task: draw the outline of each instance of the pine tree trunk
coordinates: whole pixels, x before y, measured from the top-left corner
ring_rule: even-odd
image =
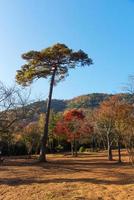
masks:
[[[39,160],[42,162],[46,162],[46,148],[48,136],[49,120],[50,111],[51,105],[52,95],[54,83],[56,71],[58,69],[55,67],[53,71],[52,78],[51,77],[50,87],[48,99],[46,112],[46,116],[44,129],[44,133],[41,139],[41,143],[40,154]]]

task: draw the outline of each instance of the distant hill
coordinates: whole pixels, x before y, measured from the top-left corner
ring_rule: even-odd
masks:
[[[63,100],[52,99],[54,100],[52,100],[51,109],[54,110],[56,112],[60,112],[65,110],[67,107],[67,101]],[[47,101],[39,101],[32,103],[27,106],[27,108],[29,108],[31,110],[36,110],[37,113],[41,113],[46,111],[46,109]]]
[[[91,93],[93,94],[82,95],[69,100],[63,100],[53,99],[52,102],[51,109],[56,112],[61,112],[65,110],[65,109],[72,108],[78,108],[93,109],[99,106],[101,102],[105,100],[111,96],[112,96],[112,94],[98,93]],[[31,110],[35,110],[37,114],[41,113],[46,111],[46,101],[37,101],[39,102],[35,102],[27,106]],[[120,94],[125,101],[129,103],[134,104],[134,95],[128,94],[123,94],[125,93],[121,94]]]
[[[92,108],[92,109],[100,105],[100,103],[112,95],[110,95],[102,93],[91,93],[93,94],[82,95],[74,98],[69,101],[68,102],[68,103],[67,107],[72,108]]]

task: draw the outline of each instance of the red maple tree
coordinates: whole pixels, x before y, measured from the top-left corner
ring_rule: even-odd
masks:
[[[87,134],[92,131],[93,131],[92,126],[86,121],[85,120],[85,116],[82,110],[74,109],[66,111],[63,115],[63,119],[57,122],[55,129],[56,136],[57,135],[65,135],[67,139],[71,144],[72,155],[75,156],[77,156],[77,145],[79,140],[82,136],[83,135]]]

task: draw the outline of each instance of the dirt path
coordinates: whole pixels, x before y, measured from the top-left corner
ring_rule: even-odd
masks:
[[[126,163],[119,165],[116,161],[108,162],[105,153],[92,153],[88,155],[81,155],[77,158],[73,158],[69,156],[49,156],[48,159],[49,162],[44,164],[37,163],[36,160],[20,159],[10,159],[3,164],[0,168],[0,200],[65,200],[63,199],[72,200],[134,200],[134,168],[130,165]],[[124,158],[126,160],[125,155]]]

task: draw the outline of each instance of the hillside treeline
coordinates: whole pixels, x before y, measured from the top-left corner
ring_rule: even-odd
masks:
[[[51,110],[49,128],[49,134],[47,146],[47,153],[63,152],[67,152],[71,151],[73,156],[77,156],[77,151],[82,152],[107,150],[109,160],[113,160],[113,156],[112,149],[118,149],[118,159],[121,163],[121,149],[126,148],[131,162],[134,162],[134,94],[120,94],[112,95],[95,93],[93,94],[85,95],[77,97],[71,100],[53,100]],[[1,82],[0,87],[0,151],[2,155],[25,155],[38,154],[40,149],[40,139],[44,131],[45,109],[46,102],[42,101],[30,104],[28,99],[29,95],[15,87],[13,88],[6,88]]]

